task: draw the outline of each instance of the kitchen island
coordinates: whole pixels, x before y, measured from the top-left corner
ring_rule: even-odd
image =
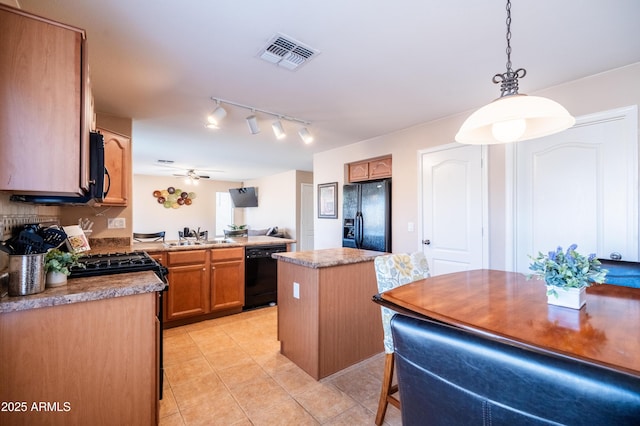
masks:
[[[281,343],[281,353],[291,360],[316,380],[323,378],[383,351],[383,335],[380,308],[371,301],[371,297],[378,292],[373,259],[386,253],[348,248],[329,249],[287,253],[278,253],[273,255],[278,261],[278,337]]]
[[[151,271],[70,279],[67,285],[48,289],[38,294],[16,297],[5,296],[0,299],[0,400],[4,404],[0,413],[0,424],[12,425],[125,424],[148,425],[157,424],[158,408],[159,350],[158,292],[164,289],[165,284]]]

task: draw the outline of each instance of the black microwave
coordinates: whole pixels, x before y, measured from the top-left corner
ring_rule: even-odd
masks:
[[[89,168],[89,189],[84,195],[72,196],[42,195],[35,194],[23,195],[11,194],[10,201],[50,205],[88,205],[102,202],[108,192],[109,187],[105,188],[105,175],[107,178],[107,183],[110,187],[110,181],[107,169],[105,168],[104,149],[104,139],[103,135],[97,132],[90,132],[89,155],[90,159]]]

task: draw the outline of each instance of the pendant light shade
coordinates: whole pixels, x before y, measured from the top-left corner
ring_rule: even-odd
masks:
[[[494,84],[500,84],[501,92],[501,97],[479,109],[467,118],[455,136],[457,142],[468,144],[493,144],[515,142],[542,137],[562,131],[574,125],[575,120],[564,107],[556,102],[546,98],[526,95],[518,93],[519,85],[518,79],[526,76],[526,70],[522,68],[513,70],[511,60],[511,1],[507,0],[506,10],[507,14],[507,31],[506,35],[507,45],[506,51],[507,55],[506,72],[494,76],[492,80]]]
[[[522,141],[545,136],[567,129],[575,124],[575,120],[563,106],[552,100],[542,97],[516,94],[499,98],[474,112],[463,124],[455,137],[456,141],[467,144],[492,144]]]

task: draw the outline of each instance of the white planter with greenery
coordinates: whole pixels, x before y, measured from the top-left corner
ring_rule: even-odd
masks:
[[[79,255],[68,252],[63,252],[58,249],[53,249],[48,251],[45,257],[46,283],[46,287],[56,287],[64,285],[67,283],[67,278],[70,273],[69,268],[75,266],[84,267],[83,264],[78,263]]]
[[[547,286],[547,300],[548,304],[576,309],[580,309],[586,302],[586,287],[575,288]]]
[[[52,271],[46,273],[46,287],[48,288],[52,287],[56,287],[67,284],[67,275],[61,272]]]
[[[529,278],[535,275],[540,279],[544,279],[547,286],[547,300],[549,304],[579,309],[586,303],[586,287],[594,284],[600,284],[604,282],[608,271],[600,268],[601,264],[594,253],[586,257],[576,252],[577,244],[572,244],[565,253],[560,246],[556,251],[551,251],[546,255],[540,252],[536,258],[530,257],[534,262],[529,266],[532,273]]]

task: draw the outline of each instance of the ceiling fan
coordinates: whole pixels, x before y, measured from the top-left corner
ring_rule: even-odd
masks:
[[[188,170],[187,170],[186,174],[181,174],[175,173],[172,175],[179,177],[184,177],[193,180],[205,179],[209,179],[211,177],[207,175],[203,175],[196,173],[194,169],[190,169]]]

